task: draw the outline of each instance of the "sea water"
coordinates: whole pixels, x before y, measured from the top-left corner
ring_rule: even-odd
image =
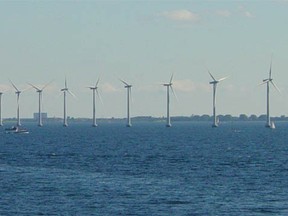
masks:
[[[134,123],[133,127],[127,129],[124,124],[114,123],[104,123],[95,128],[91,127],[89,123],[71,124],[67,128],[51,123],[40,128],[30,123],[25,125],[29,130],[30,134],[5,134],[4,129],[0,129],[0,215],[138,215],[231,215],[288,215],[288,122],[277,123],[275,131],[265,128],[263,122],[238,122],[221,124],[219,128],[212,128],[210,123],[175,122],[171,128],[166,128],[164,123]]]

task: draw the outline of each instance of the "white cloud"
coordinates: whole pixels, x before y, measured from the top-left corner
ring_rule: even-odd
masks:
[[[101,86],[102,91],[105,92],[111,93],[112,92],[116,92],[120,91],[111,84],[109,83],[103,83]]]
[[[245,11],[244,14],[246,17],[250,18],[254,17],[249,11]]]
[[[205,91],[205,92],[209,91],[209,85],[207,84],[200,83],[196,83],[191,80],[187,79],[183,80],[175,80],[173,83],[173,88],[177,91],[184,92],[188,92]]]
[[[200,17],[199,15],[188,10],[182,9],[184,10],[180,10],[168,11],[160,13],[160,15],[169,19],[177,21],[183,21],[196,22],[200,21]]]
[[[2,84],[0,84],[0,92],[5,92],[11,89],[11,86]]]
[[[175,80],[173,84],[173,87],[176,89],[174,90],[185,92],[191,92],[195,91],[196,87],[196,86],[192,81],[187,79],[188,80]]]
[[[230,17],[231,16],[231,12],[227,10],[220,10],[215,13],[219,16],[226,17]]]
[[[254,16],[250,11],[246,10],[247,9],[243,6],[241,6],[240,5],[239,10],[243,16],[247,17],[248,18],[253,18]]]

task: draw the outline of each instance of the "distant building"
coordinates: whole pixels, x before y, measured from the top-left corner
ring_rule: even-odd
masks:
[[[33,115],[33,119],[36,120],[40,119],[39,118],[39,113],[34,113]],[[42,119],[47,119],[48,118],[48,114],[46,113],[41,113]]]

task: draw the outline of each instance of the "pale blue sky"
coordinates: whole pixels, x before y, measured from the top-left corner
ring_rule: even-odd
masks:
[[[210,79],[206,69],[207,66],[216,78],[231,76],[219,85],[217,95],[217,114],[265,114],[266,92],[265,86],[257,86],[268,74],[271,55],[273,52],[273,76],[282,93],[271,90],[271,115],[287,115],[288,111],[288,54],[287,29],[288,11],[288,1],[188,1],[81,1],[77,1],[0,1],[0,59],[0,86],[3,91],[8,85],[10,89],[3,97],[3,117],[16,117],[16,97],[8,80],[10,79],[21,89],[26,89],[28,81],[38,86],[54,80],[44,93],[43,107],[49,116],[62,117],[63,97],[60,93],[66,75],[69,88],[78,98],[68,98],[68,115],[76,117],[91,117],[91,92],[84,87],[94,84],[101,75],[100,91],[104,104],[98,104],[97,115],[101,117],[126,117],[126,92],[118,78],[123,79],[133,85],[132,92],[133,99],[132,116],[146,115],[157,116],[166,116],[166,97],[165,88],[159,84],[169,81],[171,74],[174,73],[174,87],[179,100],[171,99],[171,115],[212,114],[212,88],[208,84]],[[37,110],[37,94],[32,88],[21,95],[21,116],[30,118]]]

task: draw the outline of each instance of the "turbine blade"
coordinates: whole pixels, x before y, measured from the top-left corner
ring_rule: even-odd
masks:
[[[271,79],[272,73],[272,69],[270,65],[269,78],[270,79]]]
[[[44,86],[41,90],[43,90],[53,82],[55,80],[52,80],[45,85]]]
[[[269,77],[270,80],[272,77],[272,63],[273,53],[271,56],[270,66]]]
[[[218,80],[218,82],[222,81],[228,78],[229,76],[222,78]]]
[[[266,84],[266,83],[270,81],[268,80],[264,81],[262,83],[258,84],[258,86]]]
[[[67,80],[65,76],[65,87],[67,90]]]
[[[27,84],[29,85],[35,89],[39,91],[40,91],[40,89],[34,85],[30,83]]]
[[[170,80],[169,84],[171,84],[173,79],[174,74],[172,74]]]
[[[272,81],[271,82],[272,84],[279,93],[281,93],[281,92],[277,85]]]
[[[208,69],[208,72],[213,80],[216,81],[217,81],[210,72]]]
[[[171,84],[170,87],[170,88],[173,94],[177,101],[178,101],[178,98]]]
[[[100,79],[99,77],[96,83],[95,88],[97,88],[100,80]]]
[[[97,96],[99,99],[102,105],[104,105],[101,95],[100,96],[99,92],[97,88],[96,91]]]
[[[121,82],[127,86],[129,86],[129,84],[123,80],[121,79],[119,79]]]
[[[75,98],[77,98],[75,94],[69,90],[67,90],[68,93]]]
[[[13,86],[15,90],[19,92],[19,90],[14,84],[11,80],[9,80],[12,85]]]

